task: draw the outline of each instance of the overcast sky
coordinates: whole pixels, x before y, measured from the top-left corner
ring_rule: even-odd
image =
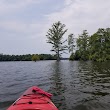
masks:
[[[78,34],[81,34],[84,29],[88,30],[89,34],[96,32],[98,28],[105,28],[110,27],[110,0],[0,0],[0,53],[9,54],[30,54],[39,53],[37,54],[44,53],[50,53],[51,45],[46,43],[47,38],[45,37],[46,33],[51,26],[54,22],[61,21],[61,23],[65,24],[68,31],[66,35],[65,34],[64,39],[66,38],[68,34],[73,33],[74,33],[77,38]]]

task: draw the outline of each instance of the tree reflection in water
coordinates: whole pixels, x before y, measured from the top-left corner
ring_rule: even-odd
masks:
[[[64,92],[65,94],[66,87],[62,80],[63,80],[62,74],[63,75],[61,71],[62,71],[62,62],[59,62],[58,61],[54,62],[51,66],[52,66],[52,72],[50,80],[54,81],[52,82],[52,86],[51,86],[50,90],[53,95],[53,99],[56,105],[59,109],[60,110],[66,110],[67,106],[66,108],[66,104],[65,99],[66,101],[65,97]]]

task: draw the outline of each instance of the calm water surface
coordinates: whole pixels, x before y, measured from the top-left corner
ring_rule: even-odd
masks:
[[[53,61],[40,61],[36,62],[0,62],[0,110],[5,110],[27,89],[32,86],[38,86],[46,91],[47,91],[53,94],[53,98],[52,99],[55,104],[59,109],[60,110],[110,110],[110,62],[99,63],[93,62],[85,62],[73,61],[75,62],[67,61],[63,61],[59,62]]]

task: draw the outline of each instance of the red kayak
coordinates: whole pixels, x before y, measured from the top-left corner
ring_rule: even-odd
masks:
[[[58,110],[56,106],[54,105],[50,99],[52,96],[52,94],[46,92],[39,88],[35,86],[33,87],[32,87],[25,91],[23,95],[12,104],[7,110]]]

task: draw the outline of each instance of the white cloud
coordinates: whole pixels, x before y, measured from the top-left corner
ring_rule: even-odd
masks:
[[[64,8],[57,12],[47,15],[49,21],[51,22],[55,22],[59,20],[65,24],[66,24],[69,29],[69,32],[72,32],[76,34],[80,34],[83,29],[87,29],[90,33],[92,33],[98,30],[96,29],[98,28],[110,26],[109,20],[108,19],[110,15],[110,0],[88,0],[90,1],[86,0],[65,0],[65,4],[66,4]]]
[[[37,4],[43,1],[41,0],[42,1],[38,0],[7,0],[9,1],[5,0],[0,0],[0,15],[9,13],[10,11],[10,13],[14,12],[19,11],[32,4],[38,3]]]
[[[33,47],[41,45],[40,48],[37,48],[38,50],[28,48],[28,49],[36,52],[39,51],[39,53],[45,52],[49,52],[51,46],[50,45],[46,43],[47,38],[45,37],[46,33],[53,23],[57,21],[61,21],[62,23],[66,24],[66,28],[68,29],[67,35],[71,33],[74,33],[75,35],[80,34],[85,29],[87,29],[90,34],[96,31],[97,31],[97,29],[102,27],[107,28],[105,27],[110,27],[109,17],[110,15],[110,0],[64,0],[64,5],[63,2],[61,8],[59,8],[53,12],[49,13],[50,10],[44,10],[47,11],[48,15],[43,15],[39,17],[39,15],[43,14],[44,13],[40,13],[40,8],[39,10],[39,14],[37,11],[36,13],[37,7],[37,6],[32,9],[32,6],[31,9],[33,11],[32,17],[30,12],[28,16],[21,16],[26,13],[18,14],[18,11],[22,13],[25,8],[25,12],[28,13],[27,9],[30,9],[27,7],[43,2],[43,5],[40,6],[49,6],[49,4],[48,5],[44,3],[49,3],[50,2],[47,0],[0,0],[0,18],[1,16],[0,23],[0,29],[3,30],[0,34],[1,34],[0,47],[2,47],[4,51],[5,50],[2,44],[4,43],[6,39],[11,40],[11,38],[12,39],[14,44],[13,45],[12,44],[11,41],[8,43],[7,41],[7,45],[11,45],[13,46],[11,47],[10,46],[10,51],[15,47],[19,48],[19,51],[23,46],[25,43],[25,47],[31,45],[32,48]],[[19,39],[22,45],[20,48],[19,43],[16,43],[18,39]],[[14,50],[16,53],[16,48],[12,51],[13,54]],[[38,15],[33,17],[34,13]],[[6,46],[7,51],[8,53],[8,49]],[[55,6],[54,8],[58,6],[53,5]],[[27,17],[30,17],[28,20]],[[57,2],[61,2],[60,0]],[[11,37],[12,35],[13,37],[13,38]],[[4,42],[1,41],[4,40]],[[28,42],[29,44],[26,43]],[[16,16],[15,14],[16,12]]]
[[[39,23],[36,22],[32,23],[25,23],[21,21],[12,21],[8,20],[10,21],[1,21],[0,24],[0,28],[1,28],[8,31],[19,33],[27,33],[27,34],[31,33],[31,34],[38,31],[36,30],[40,30],[42,27],[41,23],[37,22]]]
[[[73,0],[65,0],[65,4],[64,2],[65,5],[70,5],[71,4]]]

